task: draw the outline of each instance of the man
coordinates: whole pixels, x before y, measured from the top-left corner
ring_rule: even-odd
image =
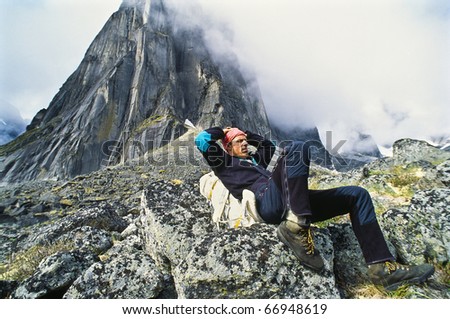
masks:
[[[272,142],[255,133],[234,128],[213,127],[200,132],[195,140],[196,145],[212,169],[234,197],[241,200],[243,190],[248,189],[254,193],[259,214],[266,223],[279,224],[277,231],[278,238],[291,249],[303,265],[319,272],[324,269],[324,261],[315,247],[311,231],[310,223],[326,220],[339,215],[349,213],[353,229],[358,241],[369,269],[368,274],[374,284],[381,284],[387,289],[394,289],[403,284],[423,282],[434,273],[434,266],[427,264],[416,266],[405,266],[397,263],[389,250],[378,223],[371,198],[368,192],[361,187],[349,186],[325,190],[308,190],[309,167],[310,163],[308,144],[301,142],[293,142],[288,145],[275,163],[275,167],[271,171],[267,169],[275,153],[276,147]],[[256,147],[256,152],[250,154],[248,145]],[[222,147],[216,142],[222,140]]]

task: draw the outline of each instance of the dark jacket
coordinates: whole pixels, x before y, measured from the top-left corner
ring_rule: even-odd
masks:
[[[234,197],[240,200],[242,199],[242,190],[248,189],[256,193],[261,188],[265,186],[271,174],[266,169],[275,151],[275,145],[270,141],[257,134],[246,130],[248,144],[257,148],[255,153],[251,154],[248,160],[229,155],[217,142],[225,136],[221,127],[214,127],[205,130],[198,134],[195,140],[195,144],[204,157],[211,168]]]

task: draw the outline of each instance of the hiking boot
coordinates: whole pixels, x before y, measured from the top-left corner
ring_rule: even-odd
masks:
[[[289,209],[286,214],[287,225],[289,230],[292,230],[290,231],[296,233],[298,232],[298,228],[301,227],[310,227],[311,222],[310,220],[310,216],[308,215],[299,215],[295,214],[292,210]],[[297,229],[297,230],[293,230],[292,228]]]
[[[323,260],[318,251],[315,249],[310,227],[298,227],[298,232],[293,232],[289,229],[287,225],[288,221],[283,221],[277,229],[277,234],[280,240],[291,249],[293,250],[294,254],[300,261],[303,265],[311,269],[319,272],[323,270],[324,266]]]
[[[368,274],[372,282],[377,285],[382,285],[387,290],[395,290],[400,286],[406,284],[416,284],[424,282],[427,279],[434,273],[434,266],[429,264],[425,264],[414,266],[407,266],[394,262],[387,261],[386,262],[369,265],[368,270]]]

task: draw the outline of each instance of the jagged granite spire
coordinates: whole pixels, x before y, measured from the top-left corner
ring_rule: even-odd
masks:
[[[106,163],[112,164],[138,156],[150,149],[160,147],[184,133],[183,121],[187,118],[200,127],[233,125],[240,126],[265,134],[270,130],[262,99],[248,84],[235,64],[215,62],[205,44],[201,27],[183,27],[181,22],[174,28],[176,17],[162,0],[126,0],[110,18],[91,44],[79,66],[63,85],[46,110],[41,110],[26,133],[10,143],[0,148],[0,176],[3,183],[24,181],[36,179],[65,179],[100,169]],[[134,145],[136,141],[140,146],[137,152],[107,153],[110,141],[118,141],[122,144]]]

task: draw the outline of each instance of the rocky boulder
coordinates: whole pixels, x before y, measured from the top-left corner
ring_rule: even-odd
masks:
[[[425,141],[410,139],[402,139],[397,141],[393,145],[393,160],[398,163],[412,163],[420,161],[426,161],[434,165],[450,158],[450,152],[443,151],[437,147],[433,146]]]
[[[154,261],[146,254],[142,251],[139,238],[136,236],[131,236],[117,244],[106,254],[101,256],[101,260],[94,263],[77,279],[64,295],[65,299],[116,299],[120,298],[125,299],[152,299],[158,297],[164,286],[164,279],[162,274],[156,266]]]
[[[197,184],[189,181],[178,185],[157,182],[148,187],[143,196],[142,234],[144,238],[144,247],[161,268],[171,273],[179,298],[339,298],[333,272],[333,248],[329,233],[322,228],[315,233],[318,248],[327,262],[326,271],[320,275],[300,265],[293,254],[278,240],[275,233],[276,227],[265,224],[258,224],[248,228],[230,229],[217,229],[211,222],[211,212],[209,207],[205,207],[205,200],[199,193]]]
[[[406,209],[391,209],[382,215],[381,222],[383,224],[387,234],[387,238],[394,244],[399,254],[399,258],[407,263],[411,263],[415,264],[430,261],[437,263],[446,264],[450,259],[450,189],[434,189],[417,192],[412,199],[410,206]]]
[[[93,263],[99,259],[95,254],[76,250],[77,251],[63,252],[57,253],[48,257],[40,263],[36,272],[17,287],[12,294],[12,298],[24,298],[28,299],[47,298],[60,298],[78,277]]]
[[[103,203],[98,205],[81,209],[74,214],[65,217],[47,226],[41,227],[38,232],[31,232],[16,244],[22,249],[27,249],[36,245],[43,245],[66,239],[72,241],[80,248],[87,246],[101,252],[111,247],[112,241],[108,238],[112,232],[119,232],[125,229],[127,224],[116,212],[108,203]]]
[[[449,248],[449,192],[445,185],[448,175],[446,153],[441,150],[440,159],[432,162],[416,157],[414,162],[403,161],[400,165],[392,159],[383,159],[367,165],[363,169],[342,173],[318,167],[312,168],[311,187],[322,188],[350,184],[368,187],[376,205],[379,220],[392,252],[400,261],[414,264],[426,261],[435,264],[436,274],[423,285],[403,287],[392,294],[370,284],[365,263],[348,217],[344,216],[314,226],[315,243],[325,259],[326,269],[319,275],[301,266],[288,248],[277,239],[275,225],[257,224],[247,228],[228,229],[211,223],[212,209],[198,191],[198,178],[206,172],[204,166],[176,165],[169,161],[165,169],[144,164],[117,166],[64,182],[37,182],[1,189],[1,215],[9,217],[0,222],[1,236],[0,293],[3,298],[263,298],[357,298],[361,297],[450,298],[448,282]],[[43,215],[47,217],[24,228],[22,220],[30,218],[30,214]],[[38,214],[35,210],[38,206],[42,208]]]

